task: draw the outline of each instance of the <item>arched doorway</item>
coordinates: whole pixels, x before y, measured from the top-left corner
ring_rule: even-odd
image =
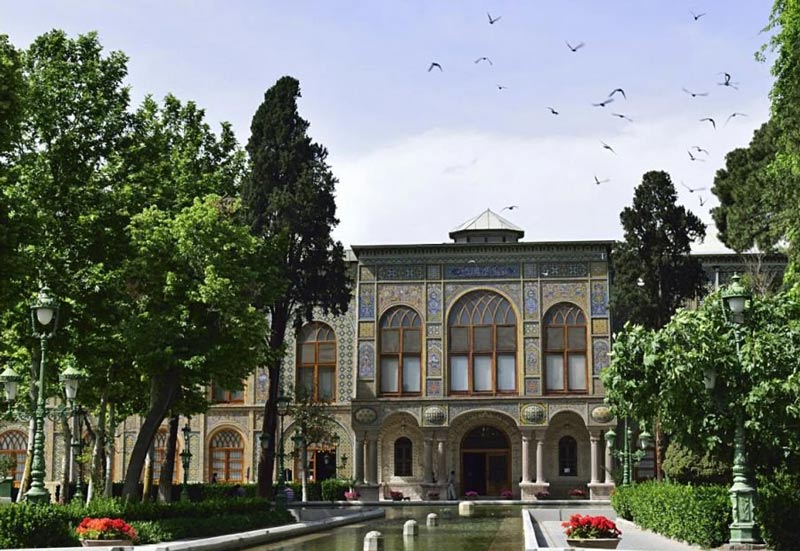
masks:
[[[461,441],[461,476],[462,488],[464,492],[474,491],[481,495],[498,496],[504,490],[511,488],[510,465],[510,447],[508,437],[500,430],[492,426],[484,425],[471,430]]]

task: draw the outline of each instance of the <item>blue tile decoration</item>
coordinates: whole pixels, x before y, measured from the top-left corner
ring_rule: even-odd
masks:
[[[442,334],[442,327],[441,323],[435,323],[433,324],[427,324],[426,331],[426,336],[429,338],[441,338]]]
[[[359,288],[359,319],[375,319],[375,300],[374,287],[370,284],[368,285],[361,285]]]
[[[525,375],[540,375],[540,362],[539,358],[540,356],[539,339],[526,338],[524,342],[525,358]]]
[[[427,287],[427,317],[428,321],[441,321],[442,303],[442,299],[440,285],[438,284],[429,284]]]
[[[486,283],[482,282],[478,284],[466,283],[447,283],[445,286],[445,312],[448,312],[454,301],[468,291],[482,289],[493,289],[502,292],[514,305],[518,311],[522,311],[522,299],[521,295],[522,287],[520,283]]]
[[[539,276],[543,278],[581,277],[587,277],[588,271],[586,263],[542,263],[539,268]]]
[[[424,279],[424,267],[421,265],[389,265],[387,266],[379,266],[378,271],[378,279],[383,280],[419,280]]]
[[[538,318],[539,300],[539,287],[537,283],[526,282],[524,285],[524,318]]]
[[[369,266],[361,266],[359,272],[361,281],[374,281],[375,279],[374,271],[373,267]]]
[[[603,281],[593,281],[591,287],[591,308],[592,316],[608,316],[608,289],[607,282]]]
[[[588,284],[583,282],[572,282],[570,283],[543,283],[542,290],[542,310],[545,314],[547,309],[554,304],[565,301],[572,302],[578,305],[585,310],[589,308],[588,291]]]
[[[359,379],[374,379],[375,375],[374,348],[374,344],[371,342],[363,341],[358,344],[358,373]]]
[[[432,280],[437,280],[441,279],[441,268],[439,264],[431,264],[427,266],[427,279]]]
[[[610,359],[608,355],[610,348],[608,340],[604,338],[593,340],[593,375],[599,375],[601,371],[609,365]]]
[[[383,284],[378,286],[378,303],[379,311],[382,313],[392,306],[399,304],[407,305],[415,309],[420,315],[424,315],[425,309],[425,288],[424,284]]]
[[[427,343],[427,375],[431,377],[442,377],[442,345],[441,341],[435,340],[429,340]]]
[[[537,278],[539,274],[538,268],[537,264],[533,263],[525,263],[523,266],[523,272],[524,278],[528,279],[533,278]]]
[[[491,278],[495,279],[516,278],[520,278],[520,268],[519,264],[487,264],[468,263],[464,264],[449,264],[445,265],[445,279],[476,279]]]
[[[540,379],[536,378],[525,378],[525,395],[532,396],[541,395],[541,384]]]
[[[525,322],[523,329],[523,335],[526,337],[539,337],[539,326],[538,322]]]
[[[430,397],[442,397],[442,383],[441,379],[428,379],[426,383],[426,395]]]

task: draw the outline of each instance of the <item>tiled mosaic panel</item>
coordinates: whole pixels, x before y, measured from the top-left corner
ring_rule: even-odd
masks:
[[[191,460],[188,476],[189,480],[194,481],[202,481],[202,467],[200,457],[201,457],[200,450],[201,443],[200,438],[200,433],[197,431],[191,431],[189,441],[189,450],[192,455],[192,462]]]
[[[442,292],[439,284],[429,284],[427,287],[427,321],[432,322],[437,321],[441,321],[442,311]]]
[[[435,340],[427,340],[427,375],[431,377],[442,377],[442,362],[443,358],[442,345],[441,341]]]
[[[599,277],[604,276],[608,274],[608,265],[605,261],[601,263],[593,262],[590,267],[591,275],[595,277]]]
[[[358,346],[358,375],[360,379],[373,379],[375,376],[375,359],[374,346],[373,342],[360,342]]]
[[[486,289],[494,289],[502,292],[508,297],[518,310],[522,310],[521,303],[521,285],[518,283],[481,283],[479,288]],[[464,283],[449,283],[445,285],[445,311],[449,311],[455,299],[461,297],[466,292],[477,289],[474,284]]]
[[[373,338],[375,335],[375,326],[374,322],[359,322],[359,338]]]
[[[360,281],[374,281],[375,275],[372,267],[368,266],[360,266]]]
[[[419,313],[425,312],[424,301],[425,288],[423,284],[385,284],[378,287],[378,303],[380,311],[384,312],[389,308],[395,305],[401,304],[409,306],[413,308]]]
[[[524,307],[524,317],[527,319],[538,319],[539,315],[539,287],[537,283],[528,282],[524,284],[524,297],[523,301]]]
[[[568,301],[576,303],[586,311],[589,305],[588,296],[588,287],[586,283],[580,282],[573,283],[547,283],[543,284],[542,296],[543,302],[543,312],[553,305],[563,301]]]
[[[524,322],[524,337],[539,337],[539,324],[535,322]]]
[[[592,292],[591,299],[591,306],[592,316],[608,316],[608,286],[606,281],[594,281],[591,285]]]
[[[593,339],[593,375],[599,375],[602,370],[608,366],[610,362],[610,358],[608,355],[610,348],[608,340],[605,337],[600,339]]]
[[[426,336],[429,338],[441,338],[442,334],[442,327],[440,323],[435,323],[433,324],[427,324],[426,331]]]
[[[525,375],[540,375],[540,364],[539,360],[540,354],[539,342],[538,339],[529,338],[525,338],[524,346],[525,350]]]
[[[427,379],[426,386],[426,395],[430,397],[441,397],[443,392],[441,379]]]
[[[465,264],[451,264],[445,265],[445,279],[476,279],[493,278],[497,279],[514,278],[519,278],[520,274],[520,268],[519,264],[482,264],[469,263]]]
[[[574,277],[587,277],[588,271],[586,263],[542,263],[539,267],[539,273],[540,277],[545,278]]]
[[[523,274],[525,278],[538,278],[538,269],[537,264],[533,263],[525,263],[523,267]]]
[[[362,285],[359,289],[359,319],[375,319],[375,302],[374,287],[371,285]]]
[[[261,404],[265,403],[268,397],[269,379],[268,372],[264,369],[260,369],[255,376],[255,400],[257,404]]]
[[[604,334],[608,334],[608,319],[592,319],[592,333],[601,335]]]
[[[388,266],[380,266],[378,269],[378,278],[381,280],[417,280],[424,279],[424,275],[425,271],[422,265],[392,265]]]
[[[433,280],[441,279],[441,269],[440,265],[436,264],[427,265],[427,278]]]

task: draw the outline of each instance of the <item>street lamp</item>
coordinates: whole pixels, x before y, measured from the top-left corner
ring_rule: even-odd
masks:
[[[191,433],[190,418],[187,417],[186,423],[182,429],[184,443],[183,448],[180,454],[183,470],[183,479],[182,488],[180,496],[180,501],[189,501],[188,484],[188,474],[191,462],[192,454],[190,450],[190,439]]]
[[[75,493],[71,498],[83,502],[84,497],[82,489],[83,467],[80,457],[83,453],[82,420],[81,416],[82,412],[75,399],[80,381],[83,379],[83,374],[75,368],[74,362],[69,361],[66,369],[59,375],[59,380],[64,386],[67,399],[73,418],[72,437],[71,446],[73,453],[73,462],[77,464],[78,472],[76,477],[76,488]]]
[[[733,483],[729,491],[732,505],[733,521],[729,528],[731,544],[761,543],[755,521],[756,493],[747,478],[745,432],[743,411],[740,407],[736,412],[734,442]],[[751,298],[747,290],[741,283],[738,274],[734,274],[729,285],[721,291],[721,299],[726,320],[733,328],[738,363],[741,368],[742,362],[740,344],[740,329],[745,320],[745,310]],[[712,369],[708,369],[704,371],[704,384],[708,390],[713,390],[716,382],[716,372]]]
[[[290,398],[281,393],[277,398],[277,412],[279,416],[279,439],[278,444],[279,448],[278,452],[279,466],[278,484],[276,490],[275,501],[277,509],[285,509],[287,504],[287,498],[285,490],[285,476],[284,453],[284,418],[288,412],[291,400]]]
[[[338,478],[338,447],[340,440],[339,434],[334,433],[331,438],[334,448],[334,478]]]
[[[646,455],[646,450],[652,438],[650,434],[645,430],[640,433],[639,438],[640,449],[637,451],[631,443],[633,432],[629,426],[627,416],[624,423],[624,434],[622,450],[613,449],[615,444],[616,433],[612,428],[605,433],[606,444],[611,451],[611,454],[620,459],[623,465],[623,485],[628,485],[633,481],[632,470],[633,463],[638,462]]]

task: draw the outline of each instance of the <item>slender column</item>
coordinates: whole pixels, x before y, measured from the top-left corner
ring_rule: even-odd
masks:
[[[590,483],[595,484],[599,482],[598,473],[598,445],[599,437],[597,433],[591,433],[590,436],[590,449],[591,471],[591,479]]]
[[[375,437],[369,437],[367,441],[368,468],[367,469],[367,483],[372,484],[377,484],[377,441]]]
[[[537,443],[536,456],[536,483],[541,484],[547,483],[546,482],[543,475],[544,449],[544,435],[538,433],[536,443]]]
[[[612,450],[606,441],[605,450],[605,473],[604,484],[613,484],[612,473]]]
[[[433,473],[432,469],[433,461],[433,453],[432,438],[428,437],[423,437],[423,458],[422,456],[423,463],[424,479],[425,483],[433,483]]]
[[[445,452],[445,440],[439,439],[437,442],[436,459],[437,471],[438,475],[437,479],[439,484],[442,484],[446,482],[448,474],[446,463]]]
[[[522,483],[530,483],[530,436],[526,434],[522,434]]]
[[[361,483],[365,482],[364,464],[365,444],[364,438],[356,437],[356,443],[354,457],[355,464],[354,469],[354,476],[357,483]]]

